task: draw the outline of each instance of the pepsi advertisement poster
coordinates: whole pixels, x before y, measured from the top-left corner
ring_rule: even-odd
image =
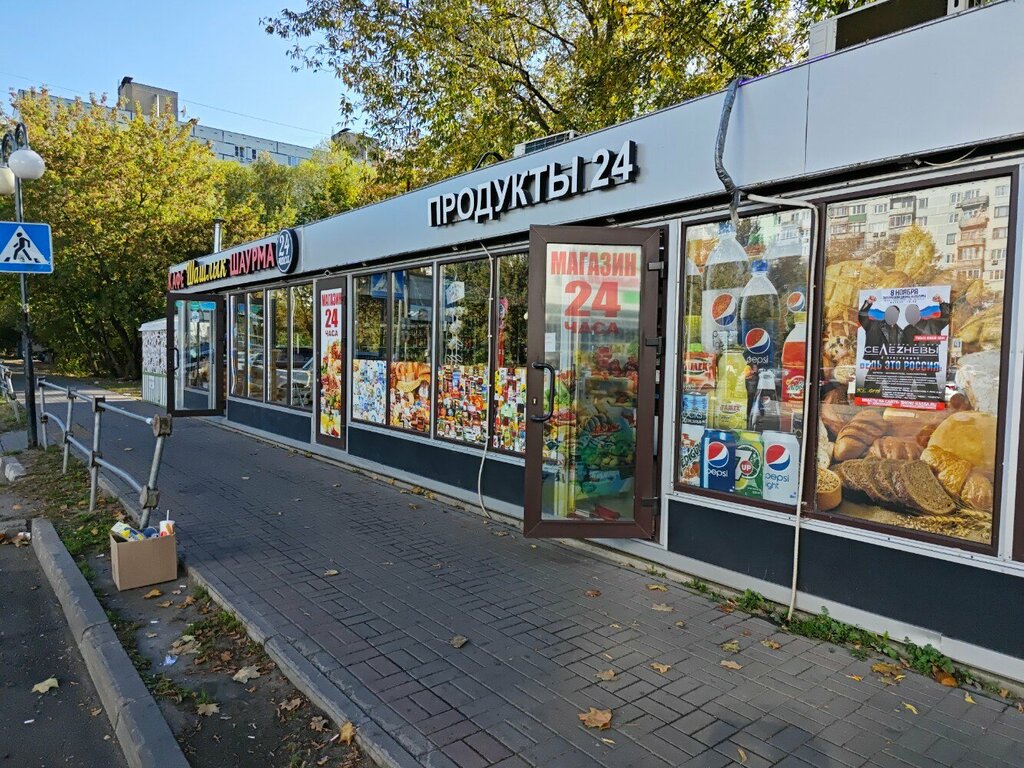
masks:
[[[855,403],[861,405],[927,410],[942,410],[945,406],[945,386],[947,375],[950,305],[950,285],[868,289],[860,291],[858,316]]]

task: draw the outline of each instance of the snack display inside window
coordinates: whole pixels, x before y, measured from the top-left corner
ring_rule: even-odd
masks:
[[[432,267],[426,266],[392,271],[391,318],[392,341],[389,374],[389,425],[426,434],[430,429],[431,399],[431,337],[433,325],[433,282]]]
[[[440,269],[439,296],[442,308],[440,313],[441,331],[437,382],[436,435],[446,439],[481,444],[485,441],[489,406],[488,327],[489,293],[491,280],[489,259],[480,259],[442,265]]]
[[[803,430],[810,222],[809,211],[786,211],[741,219],[738,231],[729,223],[711,223],[686,228],[681,359],[677,472],[677,484],[750,499],[795,506],[800,478],[800,439]]]
[[[528,260],[526,254],[514,254],[497,259],[498,287],[496,347],[496,365],[494,375],[494,418],[492,426],[492,448],[522,454],[526,449],[526,400],[527,352]]]
[[[817,507],[843,517],[983,544],[992,542],[997,475],[1007,222],[995,216],[998,208],[1009,204],[1010,178],[1000,177],[836,203],[827,206],[825,262],[823,343],[817,454]]]
[[[387,341],[387,329],[389,286],[389,275],[386,271],[367,275],[356,276],[353,281],[354,349],[354,358],[352,362],[352,419],[378,424],[385,424],[388,386]]]

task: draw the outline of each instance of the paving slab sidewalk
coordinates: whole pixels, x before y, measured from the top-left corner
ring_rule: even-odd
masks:
[[[669,583],[667,593],[645,588],[658,579],[552,542],[525,540],[515,531],[294,451],[276,447],[198,419],[177,419],[159,479],[163,506],[174,511],[186,564],[255,620],[267,642],[309,662],[307,670],[332,684],[346,707],[356,706],[399,764],[445,767],[600,766],[623,768],[682,766],[1018,766],[1024,763],[1024,715],[1000,701],[943,687],[913,673],[889,687],[844,649],[779,632],[770,622],[738,612],[722,613],[711,601]],[[139,424],[107,418],[104,424],[104,456],[144,476],[153,440]],[[610,729],[599,731],[583,728],[577,715],[592,707],[614,711]],[[91,423],[84,407],[76,419],[86,435]],[[723,652],[721,643],[738,640],[739,654]],[[145,414],[157,410],[137,401],[128,406]],[[456,634],[470,640],[458,650],[449,643]],[[601,681],[597,672],[615,669],[614,680]],[[649,666],[654,662],[671,666],[664,674]],[[721,660],[735,661],[741,669],[722,668]],[[767,637],[780,645],[776,650],[760,643]]]

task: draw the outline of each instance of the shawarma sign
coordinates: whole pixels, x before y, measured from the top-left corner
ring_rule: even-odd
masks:
[[[294,271],[298,261],[298,237],[294,229],[284,229],[275,236],[218,253],[214,260],[193,259],[171,268],[168,274],[168,290],[173,291],[235,277],[240,277],[275,269],[282,274],[289,274]]]

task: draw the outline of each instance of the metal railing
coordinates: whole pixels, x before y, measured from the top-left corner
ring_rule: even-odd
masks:
[[[17,398],[17,394],[14,386],[12,370],[8,366],[0,364],[0,388],[2,388],[2,397],[5,402],[9,403],[14,412],[17,423],[21,425],[20,405]]]
[[[90,493],[89,512],[95,511],[100,469],[105,469],[123,481],[138,493],[141,510],[139,524],[141,528],[148,527],[150,512],[158,506],[159,494],[157,483],[165,440],[172,433],[172,418],[168,415],[157,415],[146,417],[107,403],[105,397],[86,395],[68,386],[61,386],[39,378],[41,436],[44,449],[48,447],[47,424],[52,421],[60,428],[63,447],[62,473],[67,474],[71,448],[75,448],[88,462],[90,473]],[[148,476],[144,484],[137,480],[127,471],[104,458],[101,449],[102,417],[103,413],[110,413],[143,423],[150,427],[155,438],[155,443]],[[75,434],[74,414],[73,409],[77,400],[89,404],[94,415],[91,447],[82,442]],[[46,390],[63,393],[67,403],[66,414],[63,419],[55,413],[47,411]]]

